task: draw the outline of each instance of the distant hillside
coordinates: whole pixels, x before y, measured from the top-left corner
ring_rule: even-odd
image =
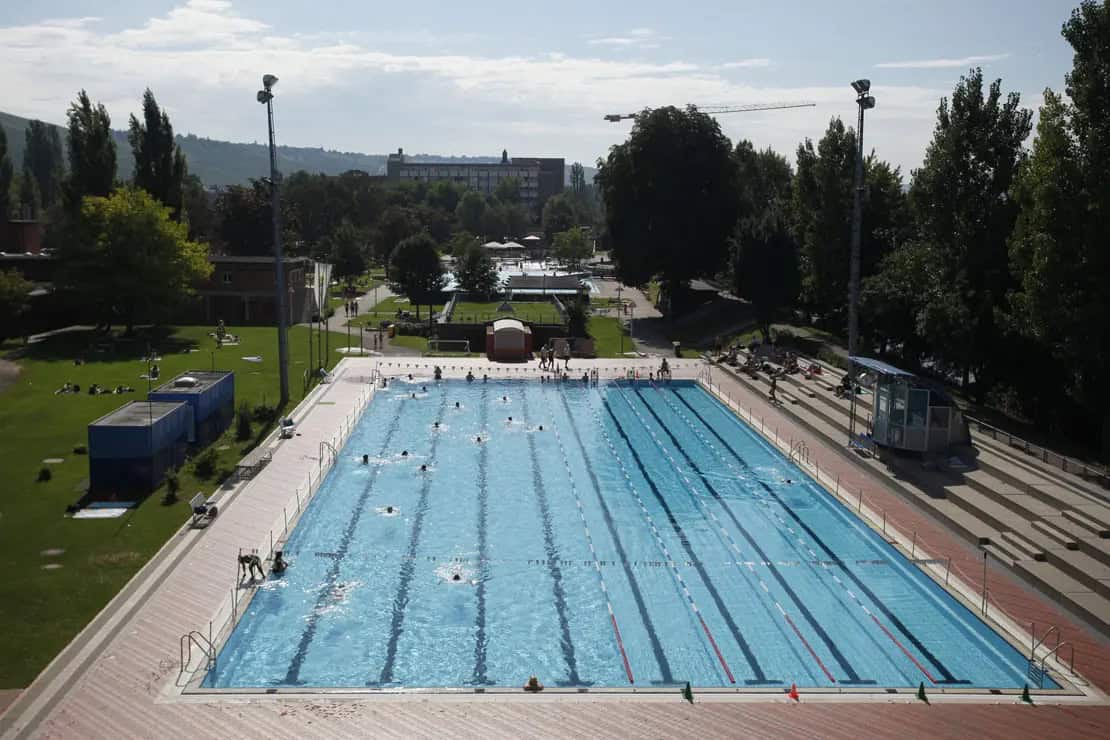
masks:
[[[269,165],[268,147],[264,144],[227,142],[189,135],[176,137],[186,156],[190,172],[197,175],[206,185],[217,186],[246,183],[248,179],[266,176]],[[373,175],[385,174],[386,155],[336,151],[317,148],[278,146],[278,167],[285,174],[299,170],[332,175],[351,170],[361,170]],[[0,112],[0,124],[7,135],[9,154],[16,170],[21,166],[28,119]],[[119,178],[125,179],[131,176],[133,164],[126,132],[116,131]],[[500,161],[500,156],[476,157],[418,154],[406,156],[413,161],[435,161],[491,163]],[[585,167],[587,183],[591,181],[597,170],[591,167]],[[64,146],[67,132],[61,126],[59,132]],[[569,184],[570,167],[568,162],[564,180]]]

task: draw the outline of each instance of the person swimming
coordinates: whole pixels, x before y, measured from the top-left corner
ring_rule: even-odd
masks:
[[[475,378],[475,377],[471,371],[468,371],[466,378],[467,382],[473,382]]]
[[[422,386],[422,392],[427,392],[427,390],[426,386]]]
[[[458,573],[454,573],[451,579],[451,580],[455,582],[461,581],[461,575]]]
[[[410,380],[410,381],[414,379],[412,373],[408,374],[408,380]]]
[[[482,441],[482,439],[480,435],[478,436],[476,436],[476,443],[479,443],[479,445]]]
[[[427,465],[425,464],[421,464],[420,469],[421,472],[427,472]]]
[[[387,505],[386,509],[385,510],[387,514],[391,514],[395,513],[395,508],[391,505]]]
[[[513,422],[513,418],[514,417],[510,416],[506,418],[508,423],[512,423]]]
[[[541,423],[538,427],[539,432],[540,431],[543,431],[544,429],[543,425]]]
[[[407,457],[409,453],[408,452],[407,450],[403,450],[401,454],[402,457]]]
[[[461,409],[460,402],[456,401],[455,404],[455,408],[457,409]]]
[[[363,454],[362,457],[362,464],[367,465],[368,463],[369,458],[368,454]]]
[[[415,399],[416,397],[415,392],[410,393],[410,399]]]
[[[440,424],[437,420],[435,423],[434,421],[434,429],[438,429],[437,430],[440,428]]]

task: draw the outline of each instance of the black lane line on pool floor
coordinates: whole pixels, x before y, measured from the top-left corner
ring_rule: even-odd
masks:
[[[653,653],[661,672],[661,683],[667,685],[675,683],[671,669],[647,608],[642,592],[630,565],[610,511],[605,501],[602,489],[574,420],[565,392],[560,390],[559,394],[565,407],[570,427],[586,466],[585,466],[601,508],[603,517],[619,555],[624,572],[632,590],[633,596],[650,641]]]
[[[341,538],[338,548],[330,565],[322,588],[317,598],[315,606],[308,617],[295,653],[282,683],[288,685],[303,685],[299,674],[315,634],[321,614],[321,610],[330,596],[332,587],[336,578],[374,485],[383,467],[380,463],[371,470],[370,478],[359,497],[355,509]],[[387,453],[393,436],[400,426],[403,404],[397,403],[397,412],[390,424],[378,455],[379,460]]]
[[[415,513],[406,557],[402,564],[400,580],[393,604],[391,625],[385,660],[378,681],[366,681],[367,686],[385,685],[392,683],[398,643],[403,629],[405,614],[409,599],[409,592],[416,565],[416,552],[419,544],[423,522],[427,509],[428,494],[432,483],[432,475],[426,475],[420,491]],[[427,464],[431,467],[435,461],[440,435],[433,433],[430,453]],[[440,407],[435,421],[441,423],[447,403],[447,390],[443,387]]]
[[[653,494],[663,510],[667,519],[711,597],[717,609],[744,655],[755,677],[754,680],[745,680],[747,685],[769,684],[776,685],[783,684],[782,680],[768,679],[748,642],[733,619],[720,594],[709,575],[695,554],[684,530],[677,520],[658,487],[647,471],[643,461],[611,407],[606,398],[602,395],[602,402],[605,408]]]
[[[940,681],[933,681],[938,684],[968,684],[970,681],[956,679],[943,663],[920,640],[877,596],[803,520],[778,496],[776,492],[756,475],[747,462],[728,442],[688,401],[676,393],[675,394],[732,455],[757,484],[764,489],[801,528],[827,553],[829,557],[862,592],[867,595],[890,622],[909,639],[914,646],[935,666],[944,678]]]
[[[550,575],[552,579],[554,600],[560,626],[561,636],[560,645],[568,670],[567,684],[574,686],[585,685],[578,673],[576,656],[570,630],[565,591],[563,586],[561,569],[558,564],[559,552],[555,542],[550,510],[545,487],[539,464],[539,460],[534,434],[526,434],[532,463],[533,483],[541,515],[545,550]],[[522,392],[522,409],[526,427],[530,418],[526,386]]]
[[[476,593],[476,619],[475,666],[472,681],[473,685],[484,686],[489,684],[487,672],[487,659],[488,637],[486,630],[486,582],[489,576],[489,566],[487,558],[488,512],[488,482],[487,475],[488,453],[488,439],[479,444],[478,497],[478,517],[477,528],[479,564]],[[488,386],[483,386],[480,405],[480,430],[485,434],[488,421]]]
[[[668,437],[672,444],[702,481],[702,484],[719,504],[744,538],[756,552],[762,561],[770,562],[766,553],[742,524],[717,490],[709,481],[690,455],[648,402],[644,399],[640,387],[633,387],[636,395],[658,425]],[[768,566],[771,575],[786,592],[848,677],[848,680],[836,679],[837,684],[875,684],[874,680],[862,679],[803,601],[773,564]]]

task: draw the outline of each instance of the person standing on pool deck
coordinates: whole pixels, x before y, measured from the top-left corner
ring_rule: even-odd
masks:
[[[772,376],[771,381],[769,392],[769,398],[772,403],[777,403],[778,400],[776,396],[777,384],[777,378],[774,376]]]

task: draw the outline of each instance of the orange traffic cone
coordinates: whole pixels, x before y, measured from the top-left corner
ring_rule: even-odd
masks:
[[[795,683],[792,683],[789,691],[788,696],[795,701],[800,701],[800,697]]]

